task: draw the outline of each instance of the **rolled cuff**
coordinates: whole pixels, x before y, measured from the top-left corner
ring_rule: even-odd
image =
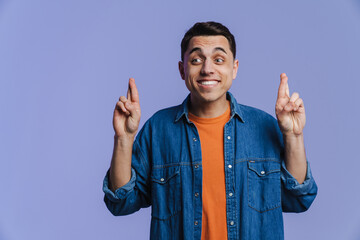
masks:
[[[281,179],[283,181],[285,189],[291,191],[294,195],[299,196],[308,194],[313,187],[314,181],[311,171],[310,166],[308,161],[307,164],[307,171],[305,181],[301,184],[296,180],[286,168],[285,162],[283,160],[282,164]]]
[[[115,193],[109,189],[108,182],[109,184],[109,169],[107,172],[103,182],[103,191],[108,199],[115,202],[126,198],[129,193],[134,189],[135,184],[136,174],[133,168],[131,168],[131,177],[130,181],[123,186],[115,190]]]

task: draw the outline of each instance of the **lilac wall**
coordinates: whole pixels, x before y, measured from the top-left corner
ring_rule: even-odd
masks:
[[[360,239],[359,147],[360,117],[358,104],[360,52],[360,0],[279,1],[191,1],[102,1],[86,0],[46,1],[42,0],[24,1],[0,0],[0,239],[10,240],[117,239],[147,239],[149,231],[150,209],[144,209],[128,217],[113,217],[103,204],[102,179],[110,163],[113,144],[112,112],[118,97],[126,93],[127,81],[130,76],[135,77],[139,88],[142,111],[142,124],[158,109],[180,103],[188,92],[178,73],[177,64],[180,57],[180,41],[186,30],[196,21],[216,20],[226,24],[234,34],[238,42],[239,75],[230,90],[241,103],[257,107],[273,114],[280,73],[285,71],[289,77],[290,91],[298,91],[304,100],[307,113],[305,132],[307,154],[319,187],[319,194],[310,210],[303,214],[285,214],[285,239]]]

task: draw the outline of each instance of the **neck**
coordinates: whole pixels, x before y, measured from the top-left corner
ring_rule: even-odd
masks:
[[[217,117],[221,115],[226,111],[229,106],[229,102],[226,98],[226,96],[224,96],[224,98],[216,100],[217,101],[207,102],[202,102],[195,100],[191,95],[189,107],[189,111],[193,114],[198,117],[205,118],[213,118]]]

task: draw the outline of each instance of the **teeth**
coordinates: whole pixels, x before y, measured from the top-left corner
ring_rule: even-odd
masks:
[[[200,83],[203,85],[213,85],[217,83],[217,81],[201,81]]]

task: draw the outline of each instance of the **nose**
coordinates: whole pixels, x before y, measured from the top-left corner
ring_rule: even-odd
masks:
[[[210,75],[214,73],[214,70],[212,61],[210,59],[206,59],[203,63],[201,70],[201,74],[204,75]]]

